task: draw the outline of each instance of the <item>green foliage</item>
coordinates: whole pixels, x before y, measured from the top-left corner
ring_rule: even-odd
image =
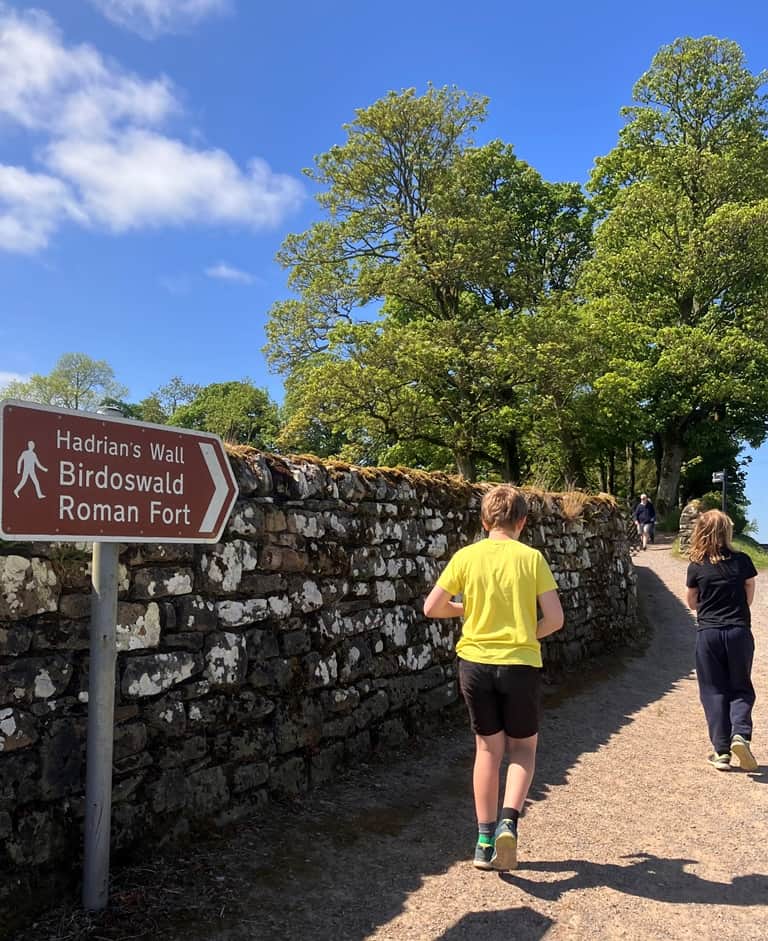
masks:
[[[768,568],[768,553],[763,546],[748,535],[740,534],[742,535],[735,536],[733,542],[734,548],[746,553],[750,556],[756,568],[759,570]]]
[[[745,506],[739,503],[735,503],[727,500],[726,511],[732,520],[734,525],[734,534],[741,534],[747,529],[749,524],[745,512]],[[722,491],[710,491],[701,495],[700,500],[702,510],[718,509],[722,509]]]
[[[603,394],[627,407],[634,401],[641,425],[653,433],[660,457],[659,508],[675,504],[681,464],[689,450],[690,434],[705,424],[720,420],[732,436],[759,444],[766,433],[763,417],[768,409],[768,323],[762,313],[768,296],[768,153],[765,99],[759,90],[766,75],[753,75],[745,68],[743,53],[736,43],[706,37],[681,39],[661,50],[634,89],[635,104],[622,111],[628,120],[613,151],[597,161],[590,185],[596,208],[605,216],[596,233],[595,258],[587,265],[580,286],[593,319],[603,327],[606,368],[597,385]]]
[[[69,353],[61,356],[49,375],[33,374],[27,382],[10,382],[3,391],[4,397],[21,399],[62,408],[94,411],[106,400],[121,400],[127,393],[127,389],[115,380],[114,371],[106,361],[93,359],[82,353]]]
[[[230,443],[247,444],[266,449],[272,448],[278,425],[278,409],[266,391],[255,386],[251,381],[246,380],[215,383],[202,387],[191,402],[180,406],[169,416],[168,424],[217,434]]]
[[[146,414],[153,413],[157,414],[162,413],[167,416],[173,414],[179,407],[191,403],[200,392],[202,388],[199,384],[185,382],[180,376],[174,376],[167,383],[160,387],[145,400],[142,408]],[[156,419],[146,418],[148,422]]]
[[[485,100],[451,89],[430,89],[419,98],[413,90],[386,95],[346,126],[347,141],[319,157],[311,178],[325,188],[318,198],[329,216],[306,232],[287,239],[279,256],[299,297],[275,304],[267,328],[267,352],[273,367],[287,374],[287,421],[279,437],[282,447],[310,442],[320,434],[322,448],[335,447],[366,462],[408,453],[416,466],[445,467],[449,453],[460,472],[472,479],[481,468],[518,478],[524,461],[519,448],[531,420],[528,408],[537,372],[532,346],[541,340],[529,322],[539,305],[570,287],[589,248],[592,229],[578,185],[547,183],[500,141],[475,149],[470,137],[485,110]]]
[[[657,529],[663,532],[677,532],[679,529],[679,524],[681,513],[681,508],[673,508],[657,519]]]
[[[158,424],[165,424],[167,420],[168,415],[161,402],[157,394],[152,394],[141,401],[134,407],[136,411],[136,417],[142,421]]]

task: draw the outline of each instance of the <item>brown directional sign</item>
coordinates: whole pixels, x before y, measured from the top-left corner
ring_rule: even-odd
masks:
[[[17,540],[132,542],[217,542],[239,491],[220,438],[214,435],[132,421],[112,416],[52,408],[11,400],[0,403],[0,537]]]

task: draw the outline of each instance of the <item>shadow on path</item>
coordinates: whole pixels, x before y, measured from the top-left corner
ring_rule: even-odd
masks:
[[[597,664],[569,677],[549,700],[542,727],[542,742],[530,799],[539,800],[545,797],[551,787],[566,783],[569,770],[582,754],[594,751],[630,722],[634,714],[649,704],[660,699],[693,671],[695,638],[693,615],[650,568],[637,567],[638,591],[642,613],[650,627],[650,638],[642,653],[621,651],[603,658]]]
[[[458,922],[441,935],[435,941],[505,941],[540,941],[554,924],[553,920],[529,908],[521,908],[474,912],[466,915]]]
[[[724,883],[709,881],[685,870],[685,865],[696,864],[696,860],[677,858],[661,858],[645,853],[638,853],[632,856],[621,858],[635,860],[629,865],[600,864],[583,860],[568,860],[557,862],[526,862],[525,869],[550,873],[568,873],[565,877],[555,881],[541,882],[528,879],[518,873],[505,873],[500,877],[506,882],[522,889],[531,896],[551,902],[557,901],[569,891],[599,887],[606,887],[631,895],[668,903],[752,906],[764,906],[768,893],[768,875],[752,874],[735,877],[732,882]]]
[[[401,913],[407,899],[426,879],[468,859],[476,836],[471,796],[472,738],[463,719],[458,723],[447,720],[440,734],[412,743],[397,756],[382,756],[291,806],[270,805],[230,832],[149,867],[147,895],[159,900],[152,932],[145,935],[139,912],[119,908],[120,891],[136,883],[137,867],[116,871],[112,911],[98,923],[98,933],[72,933],[58,935],[46,921],[46,935],[16,935],[20,939],[45,937],[51,941],[98,937],[107,941],[151,937],[153,941],[255,941],[285,934],[320,941],[360,941]],[[550,698],[543,726],[539,765],[531,800],[543,800],[552,786],[563,784],[578,757],[603,745],[643,707],[663,696],[692,671],[694,640],[690,614],[649,568],[638,567],[638,593],[654,631],[643,652],[610,656],[566,681]],[[470,913],[441,937],[447,941],[477,937],[539,939],[549,926],[547,918],[522,907],[505,911]],[[652,891],[651,863],[646,859],[626,868],[573,861],[555,865],[559,871],[578,871],[559,883],[543,884],[512,878],[533,894],[552,892],[555,899],[570,889],[586,885],[635,883]],[[204,925],[186,915],[172,874],[186,867],[189,892],[221,886],[221,905]],[[656,860],[666,878],[677,879],[680,899],[720,902],[726,891],[682,871],[682,860]],[[450,879],[454,895],[475,873],[467,861]],[[735,892],[766,891],[744,878]]]

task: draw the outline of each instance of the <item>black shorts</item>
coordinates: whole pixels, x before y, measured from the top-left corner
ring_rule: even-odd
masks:
[[[500,665],[480,664],[459,659],[459,678],[460,688],[468,708],[472,730],[476,735],[491,736],[503,730],[507,736],[514,738],[527,738],[537,733],[539,728],[541,693],[541,669],[524,665]]]

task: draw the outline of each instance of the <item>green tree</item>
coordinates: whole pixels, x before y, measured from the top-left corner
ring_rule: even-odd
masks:
[[[329,215],[305,233],[288,237],[279,256],[299,297],[274,305],[267,328],[268,354],[274,367],[288,375],[292,409],[287,438],[307,438],[311,422],[327,416],[328,427],[370,454],[396,447],[399,454],[421,442],[424,462],[442,461],[447,448],[461,473],[473,479],[479,462],[495,463],[509,477],[519,477],[519,405],[521,390],[530,379],[531,366],[521,347],[525,336],[520,323],[542,299],[569,286],[589,248],[591,230],[579,188],[572,184],[549,184],[500,141],[475,149],[470,136],[485,113],[486,100],[454,89],[431,89],[418,98],[413,90],[390,95],[357,113],[357,119],[346,127],[347,141],[318,158],[312,178],[325,188],[318,199]]]
[[[168,424],[215,433],[231,443],[246,444],[268,449],[273,446],[278,426],[278,409],[266,391],[255,386],[249,379],[216,383],[202,387],[191,402],[180,406],[169,416]]]
[[[158,407],[166,415],[171,415],[181,406],[191,403],[200,392],[202,387],[197,384],[185,382],[180,376],[174,376],[167,383],[160,387],[146,400],[146,411],[156,411]]]
[[[681,470],[699,426],[717,420],[724,423],[732,435],[757,446],[765,436],[763,417],[768,410],[768,324],[764,314],[768,293],[768,155],[765,98],[759,91],[767,76],[749,72],[738,44],[712,37],[680,39],[661,49],[634,89],[634,105],[622,110],[627,120],[615,149],[597,161],[590,185],[598,209],[606,216],[597,230],[594,259],[587,267],[580,288],[602,333],[606,368],[598,384],[624,404],[634,401],[640,427],[651,427],[658,468],[657,506],[662,513],[677,502]]]
[[[3,395],[10,398],[16,398],[64,408],[93,411],[107,399],[120,400],[126,396],[128,390],[116,381],[113,368],[104,360],[95,360],[83,353],[68,353],[61,356],[49,375],[33,374],[27,382],[11,382],[4,390]]]

